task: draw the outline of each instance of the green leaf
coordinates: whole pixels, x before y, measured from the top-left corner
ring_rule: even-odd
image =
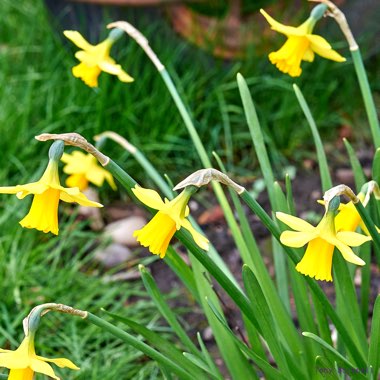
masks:
[[[295,357],[290,358],[294,362],[288,364],[283,347],[288,348],[286,332],[277,316],[272,314],[268,305],[270,301],[266,299],[256,278],[248,266],[244,265],[243,268],[243,281],[248,296],[253,306],[253,311],[257,319],[261,329],[261,334],[264,338],[278,366],[282,373],[288,376],[294,375],[303,376],[302,369],[300,371],[299,358]],[[293,364],[291,372],[289,365]]]
[[[321,356],[317,356],[315,359],[316,368],[316,372],[321,376],[317,378],[319,379],[323,379],[327,377],[328,375],[328,379],[335,380],[339,380],[336,369],[335,370],[334,364],[325,357]]]
[[[211,299],[217,309],[222,316],[222,310],[220,306],[218,298],[214,291],[211,283],[208,279],[208,274],[205,269],[198,260],[191,253],[189,256],[191,261],[201,301],[201,304],[209,324],[211,328],[221,355],[231,375],[233,380],[246,379],[257,379],[248,360],[244,356],[236,345],[235,341],[231,337],[220,324],[213,313],[208,306],[207,299]]]
[[[364,172],[360,163],[352,147],[346,138],[342,138],[347,151],[354,176],[356,191],[359,192],[361,188],[364,184],[366,182],[366,178]]]
[[[376,181],[379,185],[380,183],[380,148],[378,148],[375,153],[373,160],[372,167],[372,179]]]
[[[271,165],[269,159],[265,145],[263,136],[260,124],[250,92],[244,77],[239,72],[237,75],[237,80],[238,86],[244,109],[245,114],[252,140],[265,182],[268,192],[271,205],[274,210],[276,209],[275,197],[273,188],[274,178]]]
[[[158,349],[171,360],[179,365],[183,368],[188,371],[194,375],[201,376],[205,374],[196,367],[191,361],[183,357],[183,353],[176,348],[174,344],[166,339],[162,338],[158,333],[156,333],[142,325],[128,318],[112,313],[102,310],[108,315],[114,319],[121,322],[125,324],[129,327],[136,333],[141,335],[152,345]]]
[[[358,379],[365,380],[366,378],[365,376],[360,373],[357,372],[358,368],[358,367],[353,364],[339,353],[335,348],[328,344],[323,340],[319,337],[312,333],[308,332],[303,332],[302,334],[306,337],[313,339],[329,352],[332,356],[337,362],[339,367],[343,368],[348,372],[349,369],[352,377],[352,379]]]
[[[170,359],[161,353],[130,334],[122,330],[118,327],[108,322],[103,319],[98,317],[91,313],[88,313],[85,320],[99,327],[103,330],[108,332],[122,340],[124,342],[130,345],[139,351],[140,351],[154,360],[170,371],[174,373],[184,380],[192,380],[194,379],[193,375],[175,362]],[[182,358],[185,359],[183,356],[182,354]]]
[[[207,362],[208,366],[211,371],[218,379],[223,380],[223,377],[220,372],[213,359],[209,353],[203,341],[200,333],[198,331],[197,336],[198,342],[199,344],[205,360]]]
[[[255,364],[263,371],[267,380],[286,380],[289,379],[280,372],[275,368],[270,365],[267,361],[258,355],[250,349],[235,336],[235,335],[215,306],[209,299],[208,304],[217,319],[225,329],[235,341],[238,346],[248,357],[252,359]]]
[[[318,161],[323,191],[326,191],[332,187],[332,183],[329,168],[321,139],[315,122],[308,105],[301,91],[297,85],[293,83],[293,87],[298,101],[302,109],[310,127],[313,137],[317,152]]]
[[[371,330],[369,347],[368,364],[372,367],[372,371],[373,379],[377,379],[380,365],[380,295],[378,295],[375,302],[374,307],[373,313]]]
[[[196,356],[191,354],[191,353],[184,352],[183,355],[186,358],[190,361],[195,365],[207,373],[214,378],[219,379],[220,379],[220,377],[216,377],[210,370],[206,364]]]
[[[156,305],[159,310],[161,314],[166,320],[171,327],[185,347],[192,353],[197,356],[200,356],[200,353],[194,344],[188,336],[186,332],[179,323],[175,315],[169,306],[168,306],[163,297],[153,278],[143,265],[139,265],[139,269],[141,274],[144,285],[146,289]]]

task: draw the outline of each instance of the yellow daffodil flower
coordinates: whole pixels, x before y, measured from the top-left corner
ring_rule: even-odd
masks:
[[[350,231],[336,231],[334,220],[335,216],[335,212],[327,211],[325,215],[316,227],[301,219],[281,212],[276,212],[276,217],[281,221],[293,229],[295,231],[285,231],[281,234],[280,239],[281,243],[290,247],[299,248],[308,243],[306,251],[302,259],[296,266],[296,270],[303,274],[319,280],[332,281],[331,271],[334,246],[339,250],[345,260],[357,265],[366,265],[363,260],[356,256],[350,247],[356,247],[370,240],[369,237]]]
[[[46,233],[51,232],[58,236],[58,208],[59,200],[66,202],[75,202],[83,206],[96,207],[104,207],[100,204],[89,200],[84,194],[80,192],[79,188],[66,188],[61,186],[58,174],[58,162],[55,160],[50,160],[48,165],[42,177],[36,182],[20,185],[8,187],[0,187],[0,193],[11,194],[16,194],[20,200],[30,194],[34,195],[33,201],[29,212],[20,222],[21,226],[27,228],[34,228]]]
[[[331,45],[322,37],[311,33],[317,20],[311,17],[298,27],[287,26],[280,23],[275,20],[261,8],[260,13],[266,18],[272,29],[284,35],[288,38],[284,45],[277,51],[269,54],[269,60],[281,71],[293,77],[297,77],[301,75],[301,61],[313,62],[315,53],[327,59],[343,63],[346,59],[332,49]]]
[[[70,187],[77,187],[81,190],[85,190],[90,182],[99,187],[102,186],[105,179],[114,190],[116,190],[116,186],[112,175],[106,170],[99,165],[97,160],[92,154],[85,154],[80,151],[73,151],[71,154],[63,153],[61,160],[66,164],[63,169],[64,172],[69,175],[66,181],[66,185]]]
[[[125,72],[120,65],[116,64],[114,60],[110,56],[110,50],[115,40],[112,36],[112,31],[108,38],[102,42],[96,45],[92,45],[86,41],[80,33],[76,31],[63,31],[64,35],[82,50],[76,52],[75,56],[81,63],[71,69],[74,76],[83,80],[85,84],[91,87],[98,87],[98,77],[102,71],[117,76],[120,81],[128,83],[133,81],[134,79]]]
[[[54,379],[59,380],[60,378],[56,376],[52,367],[47,363],[51,362],[62,368],[66,367],[75,370],[79,370],[79,368],[69,360],[64,358],[60,358],[50,359],[36,355],[35,351],[33,335],[27,335],[24,339],[18,349],[14,351],[8,350],[0,349],[0,367],[4,367],[10,369],[8,380],[33,380],[35,372],[44,374]]]
[[[150,252],[158,255],[162,258],[164,257],[169,243],[176,231],[182,227],[189,231],[197,245],[203,249],[208,250],[209,241],[194,228],[186,217],[190,214],[187,204],[191,195],[186,189],[174,199],[170,201],[168,199],[162,200],[160,196],[156,191],[137,186],[132,189],[135,196],[143,203],[149,207],[158,211],[151,221],[140,230],[135,231],[134,234],[140,244],[149,248]]]

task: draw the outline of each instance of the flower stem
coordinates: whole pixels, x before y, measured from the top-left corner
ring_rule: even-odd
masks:
[[[182,379],[188,380],[192,380],[193,376],[191,375],[165,356],[153,348],[131,335],[112,324],[98,317],[91,313],[88,313],[87,320],[91,323],[119,338],[126,343],[132,346],[145,354],[157,362],[162,364]]]
[[[367,115],[374,143],[376,148],[380,147],[380,128],[375,105],[372,94],[370,88],[367,75],[364,66],[360,50],[359,48],[350,51],[352,56],[355,69],[358,79]]]

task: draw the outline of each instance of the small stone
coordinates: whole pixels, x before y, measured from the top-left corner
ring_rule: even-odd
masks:
[[[133,256],[132,252],[126,247],[120,244],[114,243],[107,246],[104,250],[96,252],[95,259],[102,264],[107,268],[111,268],[119,265],[132,258]]]
[[[145,226],[146,222],[145,218],[138,216],[130,216],[130,217],[111,223],[105,227],[105,236],[111,238],[114,243],[122,244],[131,247],[139,245],[136,239],[133,235],[134,231],[138,230]]]
[[[336,171],[336,175],[337,179],[340,183],[346,183],[344,184],[352,183],[354,179],[354,177],[353,173],[351,169],[343,168],[341,168]]]
[[[209,327],[207,327],[203,330],[202,337],[204,341],[209,341],[213,339],[213,333],[211,327],[207,326]]]

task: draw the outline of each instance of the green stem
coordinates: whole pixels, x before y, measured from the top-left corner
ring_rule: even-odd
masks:
[[[211,162],[202,143],[194,125],[187,109],[178,93],[178,92],[169,74],[165,68],[159,72],[165,83],[176,105],[178,110],[181,115],[184,122],[191,137],[204,167],[208,168],[212,167]]]
[[[321,303],[325,311],[332,321],[347,344],[347,346],[358,366],[366,366],[366,360],[357,348],[346,328],[341,320],[333,308],[323,291],[314,280],[306,276],[305,278],[312,292],[314,293]],[[280,238],[281,232],[266,212],[250,194],[246,191],[239,195],[247,205],[260,219],[273,236],[280,242]],[[294,263],[298,263],[299,259],[296,253],[288,247],[284,246],[284,249]]]
[[[193,380],[193,376],[191,375],[159,352],[143,342],[112,324],[88,312],[87,320],[91,323],[95,325],[117,337],[126,343],[132,346],[159,363],[163,364],[182,379],[189,380]]]
[[[380,147],[380,128],[375,105],[370,88],[367,75],[365,70],[361,53],[359,48],[350,51],[352,56],[355,69],[358,79],[364,103],[375,147],[376,148]]]

